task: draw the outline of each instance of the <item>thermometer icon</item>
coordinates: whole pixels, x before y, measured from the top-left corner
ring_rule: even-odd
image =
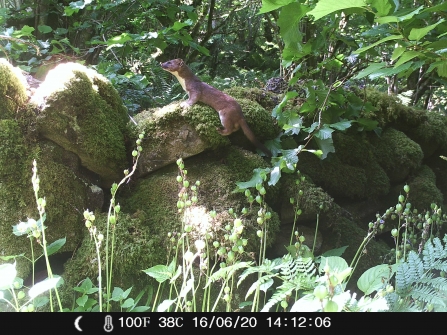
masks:
[[[105,316],[105,321],[104,330],[107,332],[111,332],[113,329],[112,320],[112,316],[108,315]]]

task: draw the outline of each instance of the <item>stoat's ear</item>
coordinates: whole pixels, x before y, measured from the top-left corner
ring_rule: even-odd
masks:
[[[181,59],[179,59],[180,61],[179,65],[180,67],[184,65],[184,61]]]

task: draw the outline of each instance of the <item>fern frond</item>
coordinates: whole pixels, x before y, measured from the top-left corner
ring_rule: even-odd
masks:
[[[443,239],[443,243],[438,237],[426,242],[421,256],[413,251],[409,252],[407,261],[400,264],[396,272],[395,283],[395,291],[397,298],[391,298],[395,295],[389,295],[387,299],[392,311],[402,311],[406,309],[443,311],[447,309],[447,279],[440,276],[440,271],[447,271],[447,234]]]
[[[265,292],[267,288],[271,286],[273,284],[273,280],[272,278],[276,275],[267,275],[265,276],[264,276],[255,281],[250,287],[246,294],[245,299],[246,299],[259,287],[267,283],[268,284],[266,288],[262,290]]]
[[[266,304],[262,309],[261,312],[268,312],[272,306],[273,307],[276,304],[284,300],[289,296],[290,296],[295,289],[296,289],[296,285],[293,283],[285,281],[281,286],[279,286],[275,292]]]

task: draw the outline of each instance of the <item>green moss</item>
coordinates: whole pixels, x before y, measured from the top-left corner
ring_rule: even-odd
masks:
[[[19,69],[15,68],[6,60],[0,58],[0,119],[14,118],[17,113],[18,109],[24,105],[28,98],[26,92],[26,82]]]
[[[0,120],[0,174],[1,178],[0,189],[0,219],[2,223],[0,227],[0,253],[4,255],[15,255],[24,253],[26,257],[31,258],[31,252],[29,240],[24,236],[18,237],[12,234],[12,226],[30,218],[39,219],[31,180],[33,159],[36,159],[40,185],[39,196],[46,199],[46,237],[48,244],[65,236],[67,240],[65,247],[59,251],[75,250],[83,237],[80,233],[82,226],[82,210],[88,207],[87,198],[87,184],[74,175],[72,170],[60,162],[65,157],[64,150],[53,143],[42,141],[37,145],[26,144],[16,121],[8,120]],[[31,268],[31,263],[23,258],[17,258],[19,277],[26,277]],[[36,257],[40,256],[42,249],[35,242],[34,251]]]
[[[198,224],[192,224],[197,227],[209,224],[209,230],[213,232],[214,238],[218,240],[223,239],[223,233],[221,229],[224,225],[235,220],[227,212],[228,208],[232,208],[239,213],[242,207],[250,207],[242,193],[231,193],[235,188],[235,180],[250,180],[253,168],[265,165],[259,156],[237,148],[229,148],[220,151],[214,155],[210,154],[195,157],[186,161],[185,166],[188,172],[188,179],[192,185],[196,180],[200,180],[198,204],[189,218]],[[172,168],[167,168],[154,175],[150,176],[140,182],[127,199],[121,199],[122,207],[139,217],[154,233],[151,237],[155,245],[165,245],[167,232],[181,232],[181,218],[178,214],[176,205],[180,188],[176,180],[177,170]],[[245,218],[245,233],[249,241],[248,250],[257,252],[258,238],[254,236],[257,229],[256,216],[257,206],[253,205],[253,209]],[[275,232],[279,229],[279,218],[273,211],[269,231],[273,240]],[[218,214],[215,220],[210,220],[208,212],[214,209]],[[161,250],[158,256],[158,262],[165,261],[165,252]]]
[[[279,129],[274,125],[270,112],[266,111],[261,105],[246,98],[238,99],[238,103],[241,105],[244,116],[251,130],[256,134],[257,138],[261,140],[266,139],[271,139],[276,137],[279,133]]]
[[[369,141],[366,133],[352,132],[345,133],[334,133],[333,137],[336,150],[336,155],[340,160],[342,162],[351,166],[359,167],[363,169],[367,178],[367,183],[366,198],[372,198],[384,195],[388,193],[390,188],[390,182],[388,177],[385,172],[377,162],[374,153],[374,148]]]
[[[281,101],[278,95],[271,92],[268,92],[258,88],[233,87],[225,90],[225,94],[226,93],[234,98],[239,101],[241,99],[247,99],[257,103],[267,110],[270,111]],[[244,108],[242,112],[245,112]]]
[[[287,204],[288,207],[290,203],[290,198],[294,198],[298,204],[298,208],[302,210],[303,215],[315,216],[318,213],[326,213],[334,208],[334,201],[328,194],[308,180],[308,177],[303,181],[295,175],[290,174],[286,174],[281,177],[281,192],[279,196],[281,197],[281,202],[283,206]],[[303,193],[300,197],[299,193],[300,189]],[[296,181],[297,179],[301,181],[297,185]]]
[[[190,124],[197,132],[202,140],[211,148],[216,148],[222,146],[226,146],[230,143],[228,138],[222,136],[217,132],[216,128],[220,127],[220,121],[216,112],[210,107],[200,104],[196,104],[188,109],[181,108],[179,102],[175,102],[162,108],[149,110],[138,114],[135,118],[138,124],[134,129],[133,135],[135,138],[140,131],[145,131],[146,137],[150,139],[148,150],[159,150],[160,146],[166,145],[167,133],[175,132],[176,137],[179,131],[185,124]]]
[[[418,126],[418,125],[427,120],[427,111],[420,110],[403,105],[398,98],[392,95],[372,89],[366,89],[366,100],[378,109],[371,114],[368,114],[368,117],[379,121],[379,125],[383,128],[390,126],[403,130]],[[361,97],[365,97],[364,91],[357,91]]]
[[[438,205],[442,204],[444,199],[443,195],[436,185],[436,177],[433,171],[427,166],[423,165],[418,171],[415,178],[409,183],[410,189],[409,201],[412,205],[412,208],[416,208],[419,210],[429,210],[432,203],[438,204]]]
[[[319,160],[314,154],[306,154],[301,156],[297,166],[300,171],[305,174],[310,176],[313,182],[321,187],[330,194],[335,197],[360,198],[365,198],[367,193],[367,177],[363,168],[348,165],[341,162],[336,155],[332,155],[323,161]]]
[[[444,195],[447,195],[447,161],[439,157],[434,155],[426,162],[427,164],[435,174],[436,176],[436,183],[437,187],[441,190]]]
[[[133,131],[134,138],[143,130],[146,132],[146,137],[150,139],[148,150],[159,150],[160,146],[166,145],[166,141],[174,137],[178,137],[178,132],[182,129],[186,129],[184,125],[190,125],[198,134],[207,147],[214,149],[225,146],[230,144],[228,137],[222,136],[217,132],[217,128],[222,128],[219,118],[218,113],[210,107],[200,103],[194,105],[186,110],[180,107],[178,101],[169,105],[162,108],[149,110],[138,114],[135,118],[138,124]],[[242,99],[238,101],[241,105],[248,123],[250,127],[259,139],[272,138],[277,136],[277,130],[272,125],[272,120],[269,112],[256,103],[246,99]],[[171,137],[166,134],[174,132]],[[170,141],[169,145],[173,145]]]
[[[16,120],[0,120],[0,223],[0,255],[17,255],[26,252],[29,257],[30,247],[29,242],[26,237],[18,237],[12,234],[12,226],[27,218],[35,216],[35,201],[32,194],[31,177],[31,160],[28,160],[28,151]],[[29,272],[30,264],[23,258],[17,258],[17,268],[20,276],[24,276]]]
[[[374,146],[374,154],[378,162],[390,178],[390,180],[398,182],[403,180],[408,176],[409,172],[419,167],[423,158],[423,153],[420,146],[409,138],[402,132],[388,127],[382,134],[381,138],[373,138],[372,143]]]
[[[79,65],[65,64],[66,68],[56,68],[54,73],[48,76],[36,95],[49,94],[46,100],[46,107],[38,118],[38,129],[46,137],[60,145],[65,149],[74,152],[81,158],[83,165],[105,179],[105,184],[119,179],[126,164],[125,137],[127,133],[127,114],[123,106],[119,103],[120,99],[117,93],[106,80],[94,72]],[[59,80],[53,77],[59,70],[64,71],[57,88],[49,87],[52,80]]]
[[[444,152],[447,152],[447,119],[445,115],[443,115],[431,112],[427,112],[427,118],[416,127],[408,130],[406,134],[420,145],[424,153],[424,157],[427,158],[431,156],[437,149],[442,148]]]

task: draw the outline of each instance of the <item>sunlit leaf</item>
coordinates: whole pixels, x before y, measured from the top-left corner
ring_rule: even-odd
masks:
[[[317,20],[331,13],[341,10],[351,8],[365,8],[366,4],[364,0],[336,0],[338,1],[330,0],[321,0],[317,2],[317,3],[314,9],[309,12],[308,11],[308,15],[312,15],[316,21]]]
[[[295,2],[295,0],[262,0],[262,6],[258,14],[261,14],[269,12],[277,9],[287,5],[293,2]]]

